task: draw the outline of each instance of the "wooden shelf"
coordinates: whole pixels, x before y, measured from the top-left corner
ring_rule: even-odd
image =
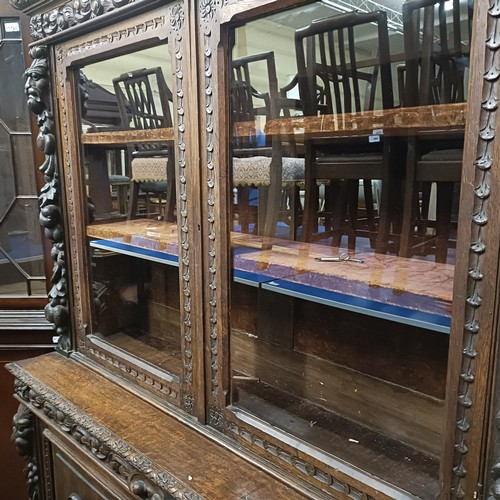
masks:
[[[443,333],[449,333],[454,269],[453,265],[367,252],[356,255],[364,263],[348,262],[318,262],[314,258],[336,256],[337,250],[329,246],[274,239],[269,250],[264,250],[263,238],[243,233],[232,233],[233,257],[233,279],[237,282],[275,292],[367,315],[374,316]],[[178,266],[178,243],[177,226],[172,223],[142,219],[87,226],[87,235],[95,239],[90,242],[91,247],[98,248],[171,265]]]
[[[369,252],[360,253],[355,257],[363,259],[364,263],[348,262],[318,262],[314,258],[337,256],[338,249],[323,245],[292,242],[285,240],[274,240],[271,250],[263,250],[263,241],[260,237],[239,233],[233,233],[234,257],[234,281],[279,293],[368,315],[412,325],[449,334],[454,269],[452,265]]]

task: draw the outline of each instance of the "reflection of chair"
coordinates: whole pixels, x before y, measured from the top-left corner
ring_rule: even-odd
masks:
[[[265,120],[278,118],[280,106],[285,105],[287,100],[278,98],[278,88],[273,51],[237,59],[232,62],[233,77],[231,85],[231,110],[236,132],[233,138],[233,185],[239,190],[239,215],[244,227],[245,219],[244,215],[248,210],[248,189],[252,186],[257,187],[259,191],[258,229],[261,235],[273,238],[282,208],[286,215],[286,221],[290,228],[290,236],[294,238],[297,224],[298,184],[304,180],[304,159],[283,155],[284,146],[290,148],[291,155],[295,152],[291,140],[284,145],[280,136],[274,135],[270,138],[258,133],[255,120],[261,115]],[[262,93],[255,90],[250,80],[250,65],[258,68],[259,62],[266,70],[268,91]],[[262,101],[262,106],[257,109],[254,105],[254,99]]]
[[[405,64],[399,70],[400,88],[403,106],[418,106],[459,102],[465,100],[465,73],[468,68],[468,38],[463,39],[463,34],[469,34],[472,10],[467,4],[461,13],[460,0],[453,0],[453,10],[446,10],[445,0],[408,0],[403,6],[404,39],[405,45]],[[400,255],[409,256],[419,247],[422,252],[427,252],[431,242],[435,241],[436,262],[446,262],[450,236],[454,196],[455,187],[461,178],[463,134],[437,133],[430,138],[423,135],[409,138],[408,147],[403,220],[401,238]],[[428,215],[431,183],[436,183],[436,210],[435,223]],[[428,230],[434,225],[435,238]]]
[[[353,12],[315,21],[308,26],[296,31],[295,36],[299,88],[305,115],[314,116],[319,114],[344,115],[337,120],[348,123],[351,118],[348,114],[371,110],[375,107],[377,81],[380,75],[381,106],[385,109],[393,107],[393,100],[386,13],[377,11],[368,13]],[[361,234],[358,224],[358,188],[362,179],[365,198],[368,230],[364,232],[378,251],[385,251],[388,243],[389,229],[388,203],[391,184],[390,171],[389,140],[377,136],[369,142],[368,136],[327,139],[314,139],[305,141],[306,167],[304,221],[304,236],[307,241],[313,239],[318,229],[318,217],[325,217],[325,234],[319,236],[333,235],[333,245],[339,246],[343,234],[349,233],[349,248],[355,248],[356,236]],[[361,50],[354,35],[363,30],[363,36],[371,29],[376,31],[372,46],[375,53],[369,54]],[[375,220],[372,189],[372,179],[382,179],[378,229]],[[326,181],[325,211],[319,210],[318,185],[320,181]]]
[[[123,128],[140,130],[172,127],[172,121],[169,103],[172,99],[172,94],[167,85],[160,67],[149,69],[144,69],[128,72],[112,80],[118,102]],[[174,222],[175,198],[175,171],[174,150],[172,142],[166,144],[155,142],[144,142],[128,145],[128,154],[132,178],[131,189],[131,196],[129,204],[129,218],[135,218],[137,211],[139,191],[146,192],[147,201],[153,194],[160,204],[164,193],[166,198],[165,209],[165,220]],[[158,94],[154,95],[156,90]]]
[[[89,168],[88,173],[89,194],[98,214],[108,214],[114,210],[113,199],[116,195],[119,214],[127,214],[127,202],[130,180],[128,176],[115,173],[117,165],[115,151],[106,151],[96,148],[86,147],[85,152]],[[103,130],[115,129],[120,125],[121,121],[116,95],[87,78],[83,71],[79,72],[79,84],[81,103],[81,118],[83,130],[87,132],[96,132]]]

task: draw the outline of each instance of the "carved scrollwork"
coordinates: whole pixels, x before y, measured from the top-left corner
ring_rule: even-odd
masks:
[[[132,493],[138,497],[143,500],[172,500],[175,498],[173,496],[161,491],[159,487],[154,484],[144,476],[140,474],[133,474],[129,479],[129,488]]]
[[[39,472],[34,452],[34,416],[25,405],[21,404],[13,418],[13,428],[12,439],[19,455],[23,456],[26,460],[27,465],[25,470],[27,478],[28,494],[29,500],[37,500],[41,498],[40,493],[40,483]]]
[[[221,431],[224,431],[227,423],[223,415],[217,408],[213,407],[212,406],[209,410],[209,423],[212,427],[216,428]]]
[[[55,150],[54,122],[51,110],[47,50],[46,46],[37,46],[30,49],[30,54],[33,59],[32,63],[25,73],[25,91],[29,109],[36,115],[39,128],[37,139],[37,147],[45,153],[45,159],[40,169],[44,176],[45,184],[42,188],[39,198],[40,204],[40,223],[45,229],[45,235],[53,244],[51,254],[54,261],[53,273],[51,279],[52,287],[49,293],[49,302],[45,308],[45,314],[48,321],[53,323],[55,334],[59,337],[58,348],[63,351],[67,351],[71,349],[68,303],[68,289],[64,237],[62,218],[60,208],[60,188]]]

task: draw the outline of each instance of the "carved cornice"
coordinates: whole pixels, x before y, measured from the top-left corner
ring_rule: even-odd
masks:
[[[199,495],[125,441],[81,411],[74,405],[57,394],[15,365],[10,365],[9,369],[16,378],[15,385],[16,394],[34,410],[39,411],[87,453],[99,460],[103,465],[127,486],[132,493],[145,500],[158,500],[177,499],[202,500]]]
[[[72,0],[41,14],[37,14],[32,17],[30,23],[30,31],[34,40],[40,40],[44,38],[64,31],[69,28],[82,24],[88,21],[99,17],[113,10],[124,7],[133,3],[138,3],[142,0]],[[23,10],[32,10],[35,4],[42,6],[41,0],[10,0],[15,8]]]
[[[51,104],[47,50],[45,46],[39,46],[31,49],[30,54],[33,59],[32,63],[25,73],[26,84],[25,89],[29,109],[36,115],[39,128],[37,139],[37,146],[45,153],[45,159],[39,170],[44,174],[45,185],[41,188],[40,201],[40,223],[45,229],[45,235],[53,244],[51,254],[54,261],[53,273],[51,279],[52,288],[49,293],[49,302],[45,308],[46,319],[53,324],[55,334],[59,337],[58,348],[63,351],[67,351],[71,349],[69,312],[68,307],[68,292],[64,235],[60,205],[60,186],[55,152],[56,144],[54,133],[54,123]]]
[[[28,493],[29,500],[38,500],[41,498],[40,491],[40,483],[39,470],[34,453],[34,416],[25,405],[20,404],[17,412],[13,418],[13,430],[12,439],[19,455],[25,458],[27,465],[25,471],[27,479]]]

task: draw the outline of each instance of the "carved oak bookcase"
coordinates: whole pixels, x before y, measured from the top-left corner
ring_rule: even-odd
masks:
[[[405,2],[402,11],[398,2],[263,0],[10,0],[11,4],[31,16],[32,60],[24,80],[29,109],[36,115],[45,182],[40,194],[40,221],[51,241],[54,264],[46,315],[59,339],[56,352],[7,366],[16,378],[15,395],[21,405],[14,419],[13,443],[26,459],[29,499],[306,498],[500,498],[498,325],[500,173],[497,129],[500,82],[500,0]],[[427,46],[425,29],[414,38],[423,44],[412,56],[409,16],[420,8],[427,21],[437,14]],[[411,103],[411,78],[433,84],[432,97]],[[363,92],[371,96],[361,108],[358,90],[346,100],[349,84],[358,85],[367,80]],[[457,25],[439,32],[439,20]]]

